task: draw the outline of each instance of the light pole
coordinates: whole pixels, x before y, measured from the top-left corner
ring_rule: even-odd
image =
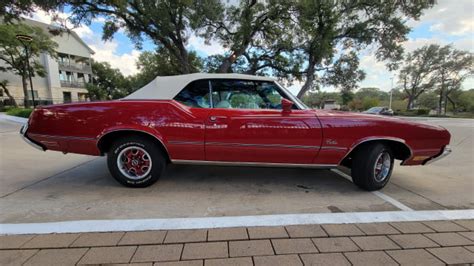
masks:
[[[34,109],[36,105],[35,102],[34,93],[32,80],[32,76],[31,74],[29,60],[28,43],[30,43],[33,39],[31,36],[22,34],[17,34],[16,37],[16,39],[20,41],[24,47],[25,51],[26,58],[27,68],[29,79],[31,94],[33,103],[33,107]]]
[[[389,105],[389,109],[391,109],[392,105],[393,88],[393,81],[394,77],[391,77],[391,85],[390,96]]]

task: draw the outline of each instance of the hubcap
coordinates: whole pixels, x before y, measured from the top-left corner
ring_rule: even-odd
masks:
[[[385,180],[388,176],[391,168],[391,158],[389,153],[387,152],[381,152],[377,158],[374,169],[374,175],[375,179],[377,182],[381,182]]]
[[[122,150],[119,154],[117,158],[117,164],[120,171],[125,176],[130,179],[137,180],[141,179],[147,176],[150,172],[152,167],[152,163],[151,158],[147,151],[140,147],[136,146],[131,146]]]

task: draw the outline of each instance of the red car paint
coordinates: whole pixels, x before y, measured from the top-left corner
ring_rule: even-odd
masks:
[[[394,118],[343,112],[316,110],[294,110],[287,112],[281,110],[200,108],[191,108],[173,100],[117,100],[117,101],[81,103],[58,105],[37,108],[30,117],[26,137],[46,150],[93,155],[101,155],[106,152],[99,149],[98,144],[108,133],[125,130],[141,132],[154,136],[164,146],[171,160],[277,163],[286,164],[319,165],[336,166],[359,144],[369,140],[383,139],[402,143],[411,150],[410,156],[403,161],[404,166],[422,164],[431,158],[437,156],[450,141],[450,134],[446,129]]]

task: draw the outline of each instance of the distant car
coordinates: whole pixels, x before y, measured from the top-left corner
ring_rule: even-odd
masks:
[[[363,112],[363,113],[368,114],[382,115],[393,116],[394,113],[393,110],[387,107],[373,107],[369,109]]]
[[[112,176],[123,185],[133,187],[144,187],[153,184],[162,175],[167,164],[187,164],[253,166],[323,168],[334,168],[340,165],[350,167],[353,180],[356,185],[367,190],[376,190],[385,186],[390,179],[395,159],[401,160],[403,165],[423,165],[442,158],[450,153],[450,133],[444,128],[411,122],[395,118],[382,118],[378,116],[343,112],[310,109],[272,78],[235,74],[190,74],[176,76],[158,77],[147,85],[123,99],[113,101],[78,103],[47,106],[36,108],[21,131],[25,140],[39,149],[93,155],[108,155],[107,163]]]

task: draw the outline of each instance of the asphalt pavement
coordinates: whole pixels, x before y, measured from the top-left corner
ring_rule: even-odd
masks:
[[[221,167],[170,165],[165,174],[155,185],[142,189],[125,188],[114,181],[107,171],[105,158],[70,154],[64,155],[58,152],[43,152],[36,150],[23,141],[18,134],[20,124],[0,119],[0,223],[23,223],[107,219],[206,217],[275,214],[370,212],[409,210],[439,210],[474,209],[474,120],[443,118],[411,118],[419,122],[444,126],[451,132],[453,153],[444,159],[427,166],[396,166],[390,183],[383,190],[373,193],[360,190],[344,177],[345,168],[341,172],[326,170],[241,167]]]

